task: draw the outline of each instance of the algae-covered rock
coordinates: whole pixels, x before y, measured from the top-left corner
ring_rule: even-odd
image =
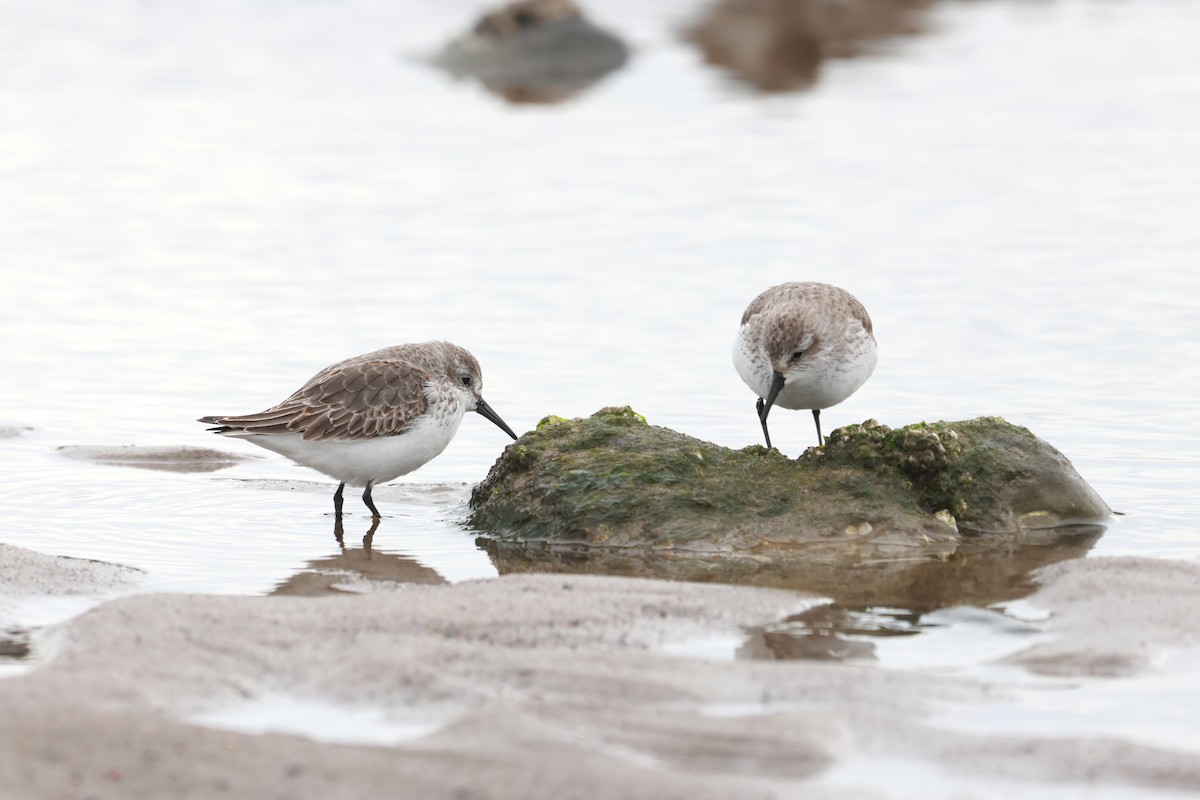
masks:
[[[899,490],[915,497],[923,509],[937,513],[945,509],[958,529],[978,533],[1014,533],[1024,530],[1052,528],[1072,523],[1094,521],[1109,516],[1112,512],[1095,491],[1081,478],[1063,454],[1025,428],[1013,425],[996,416],[956,422],[920,423],[893,430],[872,420],[833,431],[823,448],[810,448],[801,458],[799,463],[820,470],[873,473],[897,482]]]
[[[735,451],[648,423],[629,408],[606,408],[586,419],[548,418],[508,448],[472,495],[470,524],[501,542],[575,543],[594,547],[648,548],[690,555],[719,553],[755,561],[866,562],[950,557],[969,534],[999,534],[1012,540],[1026,532],[1107,517],[1109,509],[1059,452],[1025,429],[995,418],[913,425],[895,430],[871,421],[834,431],[823,448],[812,448],[795,461],[758,445]]]

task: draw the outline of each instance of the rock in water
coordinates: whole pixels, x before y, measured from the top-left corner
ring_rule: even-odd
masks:
[[[811,88],[818,80],[825,62],[831,59],[849,59],[878,50],[895,37],[920,33],[931,0],[770,0],[721,0],[706,5],[702,16],[683,30],[684,39],[696,45],[707,63],[722,68],[742,82],[761,92],[788,92]]]
[[[455,76],[477,80],[490,91],[513,103],[558,103],[577,95],[624,65],[629,57],[629,48],[618,36],[590,22],[576,5],[568,0],[519,0],[482,15],[470,32],[449,42],[433,57],[433,64]]]
[[[546,542],[751,556],[756,559],[836,562],[948,557],[972,534],[1012,539],[1030,531],[1104,519],[1112,512],[1062,454],[1024,428],[990,417],[958,422],[919,423],[894,430],[871,420],[832,432],[824,448],[812,448],[795,461],[758,445],[735,451],[654,425],[627,408],[606,408],[586,419],[547,418],[507,449],[472,495],[470,525],[503,542]]]
[[[205,448],[187,446],[85,445],[60,446],[57,451],[67,458],[115,466],[126,466],[144,469],[174,472],[210,472],[220,470],[257,457]]]

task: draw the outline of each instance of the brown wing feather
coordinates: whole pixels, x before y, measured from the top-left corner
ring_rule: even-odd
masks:
[[[224,417],[206,417],[202,421],[222,426],[227,433],[277,434],[302,433],[305,440],[343,440],[403,434],[414,419],[425,412],[427,405],[424,388],[432,376],[426,371],[407,362],[383,359],[367,360],[353,359],[326,368],[288,398],[275,406],[259,413]]]

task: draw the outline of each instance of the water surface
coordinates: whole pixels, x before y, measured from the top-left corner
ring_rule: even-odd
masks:
[[[594,0],[592,15],[635,47],[628,66],[560,105],[510,105],[473,82],[448,78],[418,60],[474,18],[475,3],[282,2],[0,2],[0,298],[0,425],[23,428],[0,442],[0,540],[43,552],[106,560],[146,569],[145,590],[265,594],[356,557],[370,521],[356,509],[338,546],[329,514],[333,485],[270,454],[215,473],[171,473],[70,461],[57,447],[124,444],[252,447],[212,439],[196,416],[254,411],[280,400],[326,363],[390,344],[444,337],[472,349],[484,366],[487,400],[519,432],[546,415],[581,416],[609,404],[629,404],[652,421],[736,448],[758,441],[754,399],[732,370],[729,353],[741,309],[764,287],[787,280],[825,280],[852,290],[872,312],[882,354],[876,374],[852,399],[822,415],[827,429],[872,417],[890,425],[995,414],[1029,427],[1063,451],[1121,516],[1089,553],[1200,560],[1200,436],[1193,421],[1199,392],[1200,225],[1200,55],[1194,45],[1195,3],[943,3],[922,16],[922,29],[853,59],[825,63],[808,91],[763,94],[713,65],[679,35],[702,7],[688,0],[649,4]],[[378,499],[385,514],[370,551],[401,574],[452,581],[496,575],[496,566],[460,526],[463,500],[507,442],[493,425],[471,416],[444,455]],[[874,648],[884,663],[954,666],[959,661],[918,623],[908,641]],[[808,414],[780,414],[773,427],[781,449],[797,455],[813,438]],[[953,613],[934,622],[969,645],[979,636],[980,618]]]

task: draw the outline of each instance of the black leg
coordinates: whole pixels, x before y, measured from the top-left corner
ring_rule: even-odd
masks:
[[[372,499],[371,490],[372,488],[371,483],[368,483],[362,497],[363,501],[371,511],[374,519],[379,519],[381,516]]]
[[[345,482],[340,483],[333,497],[335,512],[335,516],[340,520],[342,515],[343,503],[343,491],[345,486]]]
[[[335,516],[334,531],[335,540],[340,547],[344,548],[344,533],[342,516],[340,515]]]
[[[812,412],[816,426],[818,438],[818,445],[823,447],[824,441],[821,433],[820,418],[820,409],[813,409]]]
[[[769,435],[766,418],[763,414],[765,403],[763,399],[759,398],[756,404],[756,409],[763,431],[766,444],[768,449],[772,447]]]

